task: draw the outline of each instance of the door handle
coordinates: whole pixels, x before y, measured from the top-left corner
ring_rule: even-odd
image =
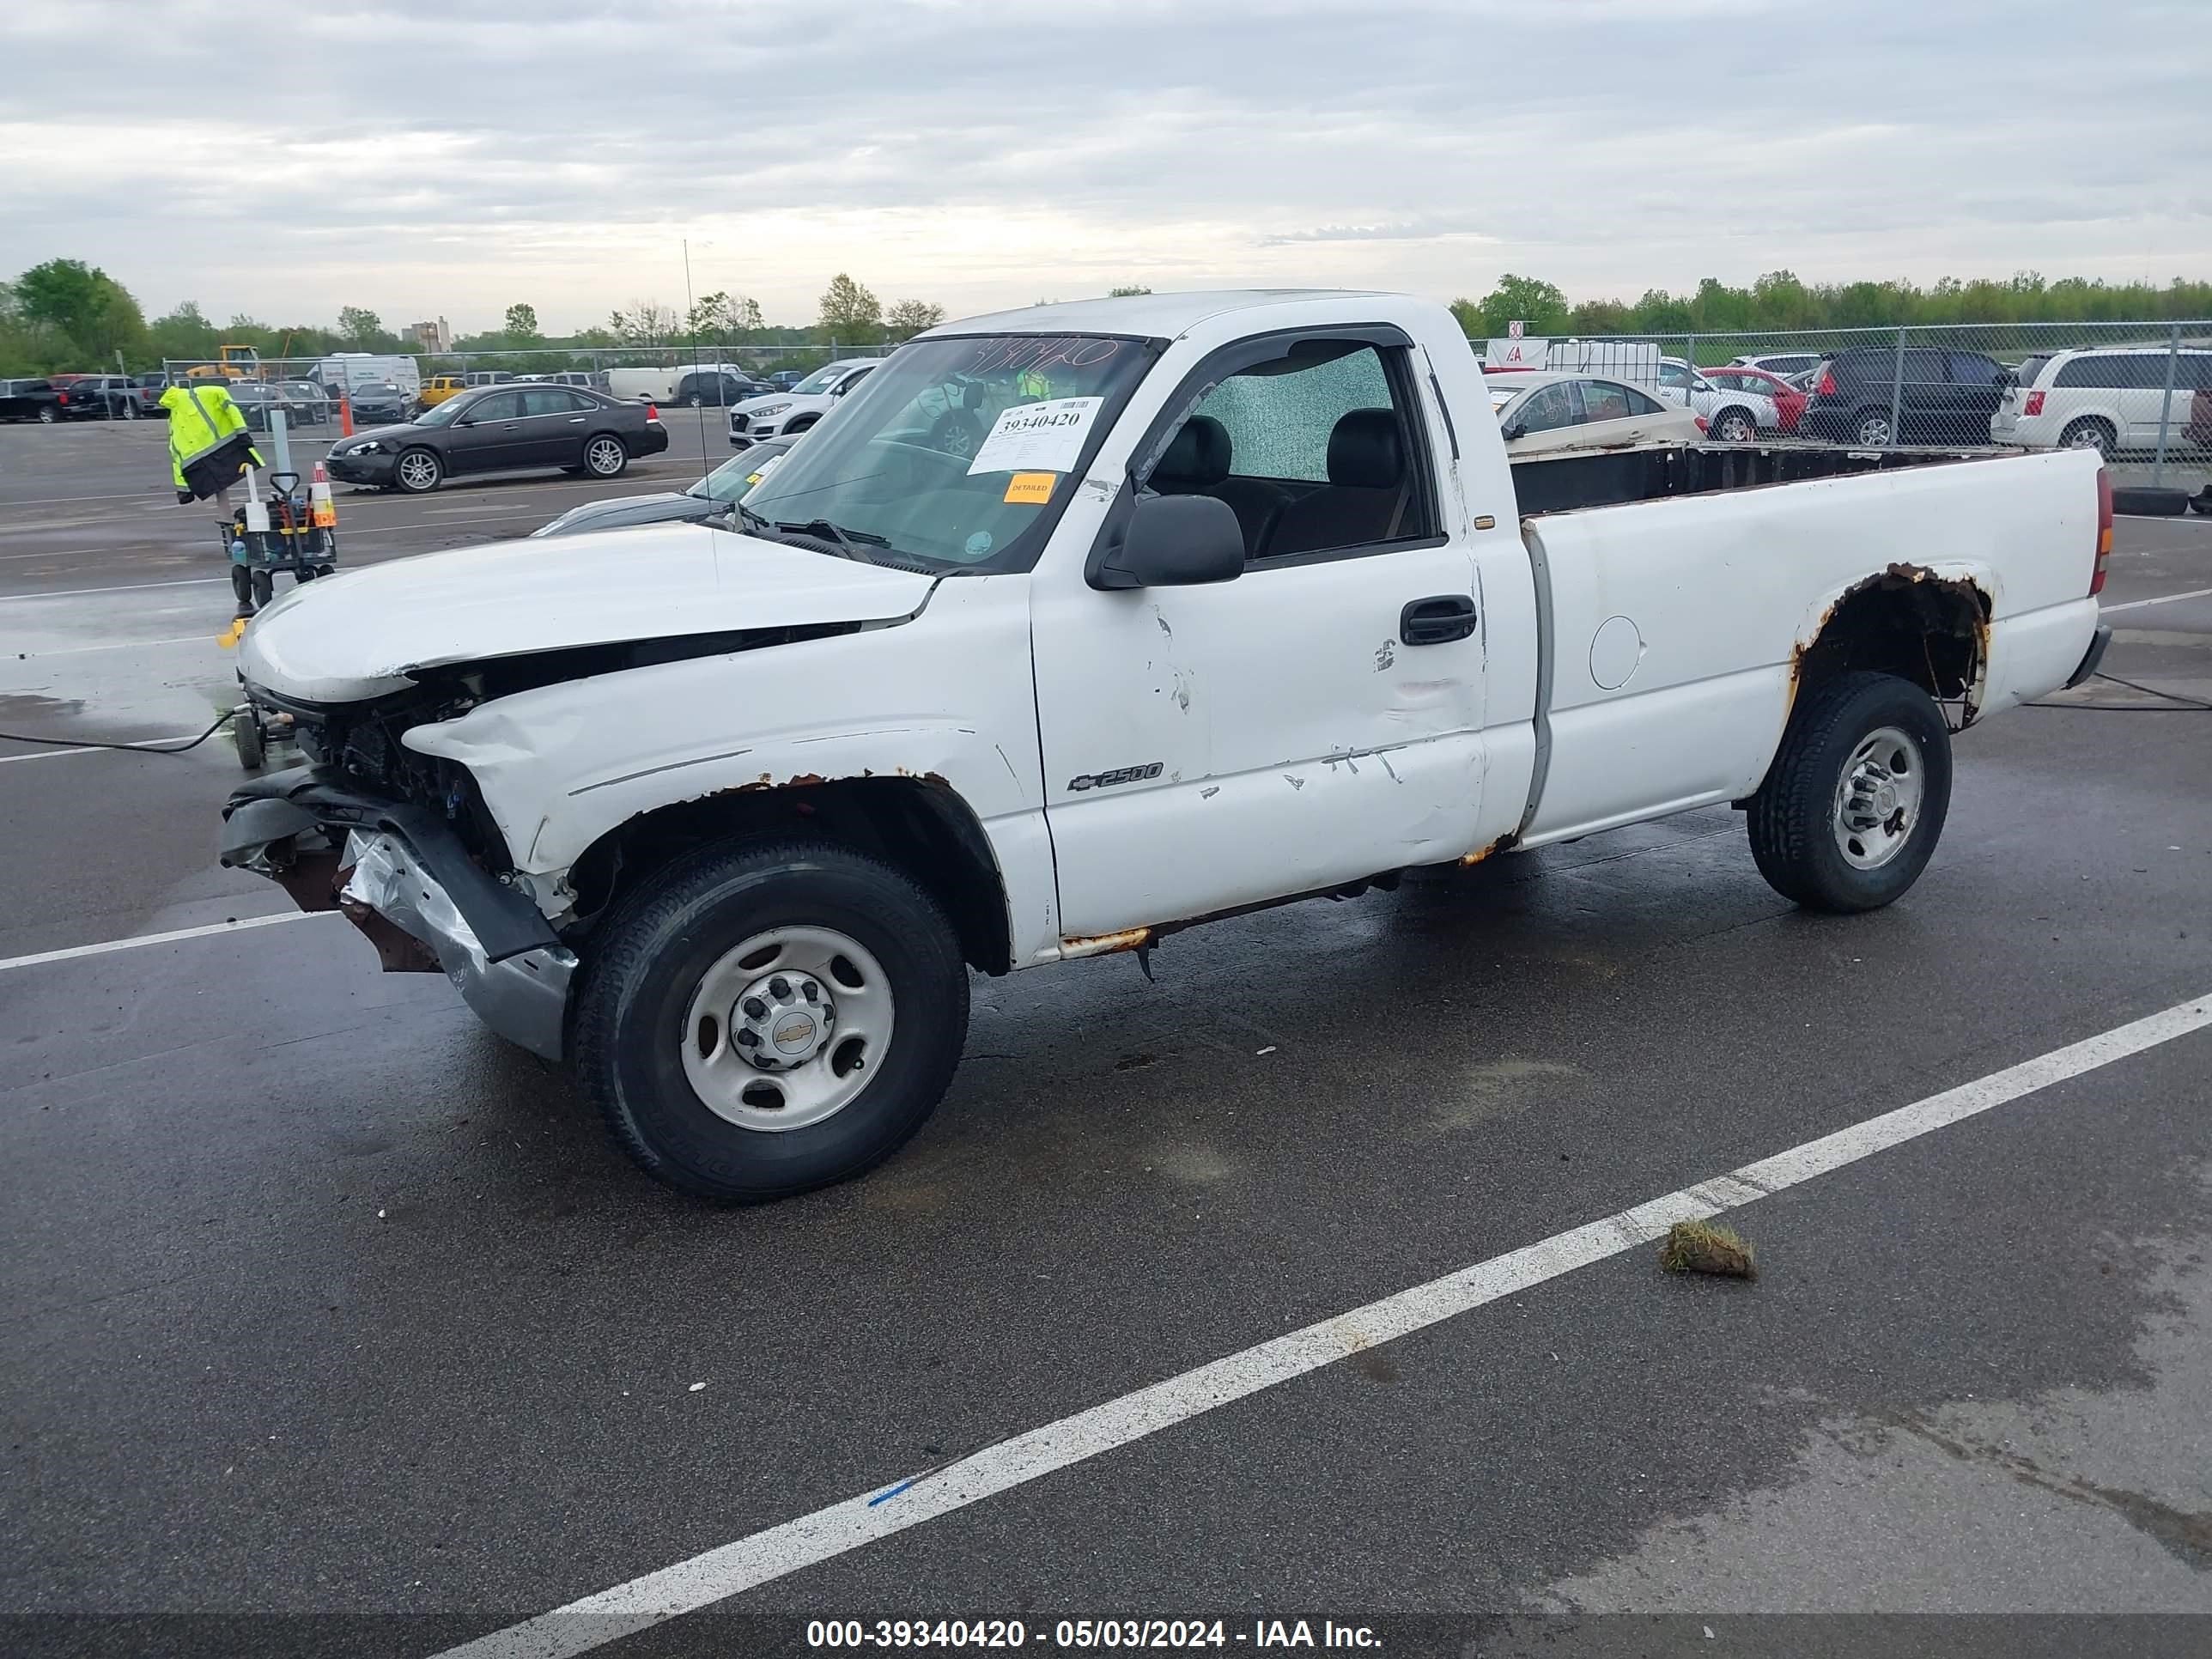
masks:
[[[586,423],[586,417],[580,416],[575,416],[568,418],[568,424],[580,424]]]
[[[503,425],[501,429],[506,432],[514,432],[519,430],[519,422],[509,422]]]
[[[1400,635],[1402,643],[1409,647],[1451,642],[1468,638],[1474,632],[1478,620],[1476,608],[1470,595],[1448,594],[1409,602],[1401,610]]]

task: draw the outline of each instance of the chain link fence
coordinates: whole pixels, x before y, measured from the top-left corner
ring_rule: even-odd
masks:
[[[1470,342],[1496,374],[1504,361],[1627,380],[1705,418],[1711,435],[1727,441],[1798,441],[1865,447],[2096,447],[2128,481],[2202,492],[2212,488],[2212,319],[2124,323],[1955,325],[1787,331],[1599,336]]]
[[[1494,373],[1546,367],[1630,382],[1705,418],[1711,435],[1723,441],[1806,441],[1864,447],[2096,447],[2127,481],[2212,495],[2212,319],[2138,322],[1924,325],[1796,331],[1661,333],[1470,341]],[[830,343],[562,348],[380,356],[354,354],[217,363],[167,361],[167,376],[219,374],[291,385],[295,401],[312,404],[314,392],[396,385],[410,410],[453,386],[546,379],[665,402],[719,404],[745,394],[744,382],[801,376],[836,360],[886,355],[895,345]]]
[[[600,348],[550,348],[436,353],[341,353],[284,358],[235,354],[228,361],[165,358],[161,373],[170,380],[205,377],[320,388],[334,395],[339,388],[393,383],[414,400],[430,382],[458,381],[467,386],[538,380],[588,386],[618,395],[714,404],[739,390],[725,380],[766,380],[772,374],[801,377],[834,361],[888,355],[895,344],[848,345],[834,341],[823,343],[719,343]]]

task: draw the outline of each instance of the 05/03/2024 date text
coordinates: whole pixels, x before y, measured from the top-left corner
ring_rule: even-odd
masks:
[[[1256,1619],[1233,1626],[1223,1620],[1127,1618],[1061,1620],[1032,1632],[1025,1621],[1014,1620],[831,1620],[810,1621],[805,1631],[808,1647],[824,1650],[904,1649],[1018,1649],[1028,1646],[1075,1650],[1139,1650],[1216,1649],[1363,1650],[1381,1648],[1382,1640],[1370,1627],[1323,1620]]]

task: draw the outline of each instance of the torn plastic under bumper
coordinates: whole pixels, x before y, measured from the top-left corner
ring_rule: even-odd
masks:
[[[442,817],[426,808],[369,796],[318,768],[299,767],[259,777],[234,793],[226,809],[221,854],[224,865],[256,871],[280,883],[304,910],[340,908],[375,945],[386,971],[443,971],[484,1023],[500,1035],[546,1058],[561,1060],[567,997],[577,962],[529,897],[485,873]]]
[[[2100,624],[2096,629],[2091,642],[2079,665],[2065,683],[2066,689],[2071,689],[2081,684],[2097,672],[2112,640],[2112,631],[2111,626]]]

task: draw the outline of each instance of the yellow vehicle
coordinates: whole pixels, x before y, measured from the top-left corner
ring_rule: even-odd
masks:
[[[224,344],[219,347],[219,357],[217,362],[198,365],[185,371],[187,378],[259,379],[260,363],[257,349],[250,345]]]
[[[465,376],[456,374],[430,377],[422,380],[418,397],[419,404],[425,409],[437,404],[469,388]]]

